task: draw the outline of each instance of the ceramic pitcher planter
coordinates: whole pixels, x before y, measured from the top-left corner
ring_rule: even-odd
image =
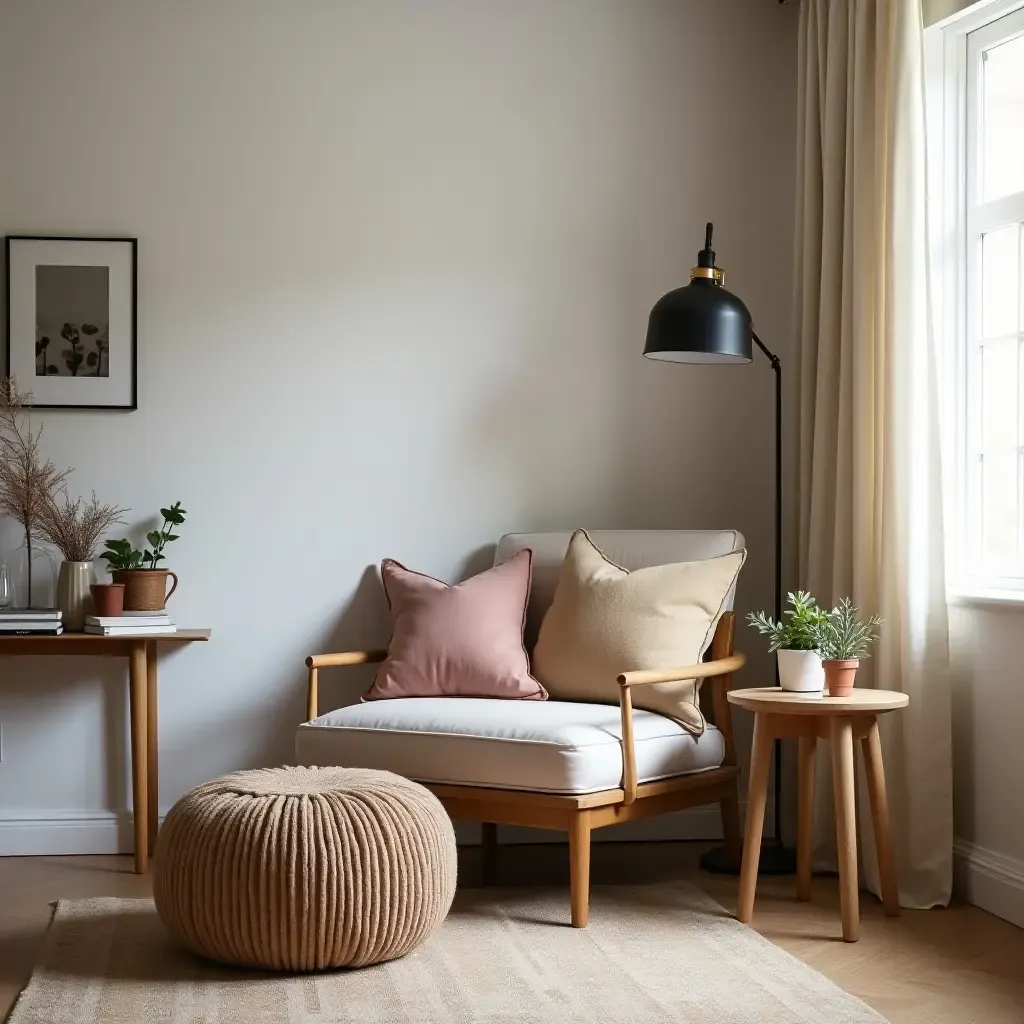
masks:
[[[175,573],[165,569],[134,569],[130,570],[117,570],[111,573],[114,582],[125,584],[124,603],[124,611],[162,611],[178,584],[178,578]],[[171,589],[167,591],[167,581],[169,575],[172,579]]]
[[[826,683],[829,697],[845,697],[851,695],[854,689],[856,673],[859,666],[859,659],[843,659],[841,660],[824,660],[823,665]]]
[[[815,651],[788,649],[779,649],[777,653],[780,684],[783,690],[807,694],[809,696],[821,696],[825,683],[825,675],[820,655]]]
[[[57,605],[62,613],[62,622],[65,630],[78,632],[84,629],[85,617],[88,613],[90,598],[90,587],[93,577],[93,563],[89,561],[63,561],[60,566],[57,584]]]

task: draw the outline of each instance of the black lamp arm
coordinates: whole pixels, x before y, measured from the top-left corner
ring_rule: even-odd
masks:
[[[769,350],[753,330],[751,332],[754,342],[769,361],[773,369],[778,373],[781,369],[781,362],[778,356]]]

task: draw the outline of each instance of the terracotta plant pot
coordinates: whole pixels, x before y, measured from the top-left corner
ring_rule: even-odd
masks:
[[[851,695],[854,689],[856,673],[859,666],[859,659],[845,659],[843,660],[823,660],[823,665],[828,696],[833,697],[845,697]]]
[[[90,588],[93,602],[93,615],[104,617],[116,617],[121,616],[124,607],[125,583],[112,583],[110,584],[92,584]]]
[[[160,611],[164,609],[167,601],[177,587],[178,578],[175,573],[165,569],[141,569],[137,570],[117,570],[111,573],[115,583],[125,584],[123,607],[125,611]],[[167,591],[167,579],[169,575],[173,580],[171,589]]]

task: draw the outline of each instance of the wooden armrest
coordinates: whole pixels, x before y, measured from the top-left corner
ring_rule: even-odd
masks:
[[[307,657],[305,663],[308,669],[307,722],[318,717],[318,669],[326,667],[338,667],[353,666],[384,661],[387,655],[386,650],[368,650],[314,655]]]
[[[715,700],[716,723],[722,733],[725,746],[724,764],[735,764],[735,753],[732,726],[726,695],[731,674],[745,663],[745,657],[740,651],[702,664],[663,670],[641,670],[623,673],[617,677],[620,687],[620,704],[623,762],[623,803],[627,805],[635,802],[637,795],[637,773],[633,731],[631,687],[696,678],[722,677],[726,688],[716,687]],[[716,635],[711,654],[725,654],[732,645],[733,621],[731,614],[722,624]]]
[[[619,674],[617,680],[620,686],[627,688],[638,685],[648,685],[699,678],[705,678],[730,674],[745,664],[745,655],[740,652],[736,652],[728,657],[683,667],[652,670],[640,670]]]
[[[383,661],[387,655],[387,650],[368,650],[366,651],[355,651],[314,655],[307,657],[305,663],[308,668],[335,667],[350,666]]]

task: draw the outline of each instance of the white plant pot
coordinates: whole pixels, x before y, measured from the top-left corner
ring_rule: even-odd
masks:
[[[815,651],[781,649],[777,651],[780,683],[783,690],[811,695],[821,695],[824,689],[825,679],[821,656]]]

